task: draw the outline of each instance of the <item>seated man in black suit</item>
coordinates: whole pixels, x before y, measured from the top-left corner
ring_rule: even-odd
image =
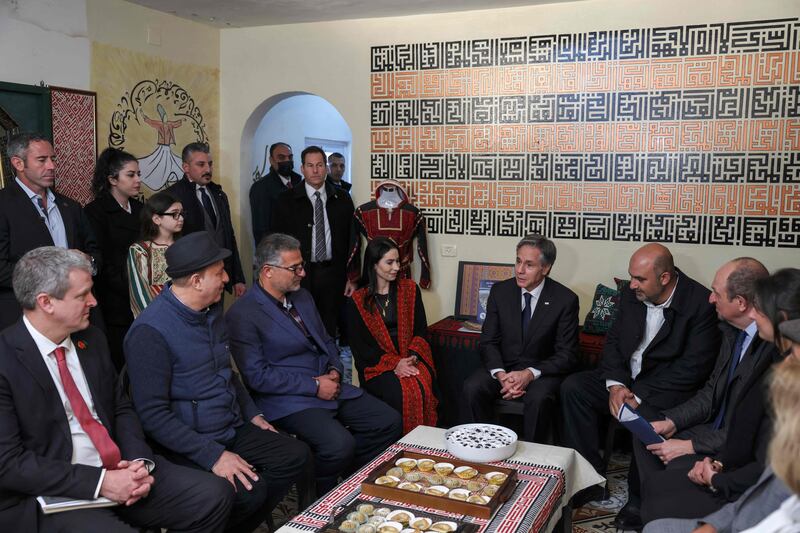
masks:
[[[556,248],[553,242],[539,235],[530,235],[518,242],[516,254],[515,277],[492,285],[488,301],[486,317],[480,338],[480,353],[485,368],[477,371],[466,381],[464,388],[465,420],[470,421],[491,421],[494,401],[499,397],[508,400],[519,399],[524,403],[524,440],[544,442],[550,428],[555,410],[559,387],[565,375],[573,369],[577,361],[578,339],[578,298],[574,292],[548,277],[556,257]]]
[[[81,252],[53,247],[41,247],[25,254],[15,265],[13,283],[15,293],[24,311],[23,318],[0,334],[0,436],[0,531],[50,532],[62,531],[135,533],[141,527],[197,532],[223,532],[232,505],[233,491],[227,482],[213,475],[174,465],[153,453],[145,441],[138,418],[118,382],[103,333],[88,324],[89,310],[97,303],[92,295],[91,263]],[[78,510],[45,515],[37,509],[37,495],[86,499],[105,497],[121,505],[115,507]]]
[[[46,137],[35,133],[21,133],[10,137],[7,148],[7,154],[17,176],[0,190],[0,330],[16,322],[22,313],[12,290],[12,274],[16,261],[28,251],[41,246],[54,246],[77,249],[89,255],[95,263],[95,270],[100,268],[100,251],[89,221],[80,205],[75,201],[53,191],[55,179],[55,153],[52,145]]]
[[[577,450],[604,476],[598,434],[600,417],[617,414],[623,402],[638,410],[647,420],[660,420],[661,412],[690,398],[704,383],[712,368],[719,348],[720,333],[713,306],[709,304],[709,290],[675,267],[671,252],[661,244],[651,243],[638,249],[629,260],[630,287],[621,294],[619,313],[607,335],[600,367],[596,369],[573,374],[564,380],[560,390],[564,422],[564,444]],[[629,478],[631,493],[628,509],[638,508],[638,470],[632,465]],[[604,491],[599,487],[591,487],[576,496],[575,505],[603,497]]]
[[[721,321],[722,343],[715,367],[704,386],[687,401],[662,411],[663,419],[652,422],[654,429],[666,439],[663,443],[651,445],[646,448],[638,439],[634,439],[633,446],[641,482],[645,483],[652,473],[668,468],[682,468],[693,465],[698,455],[715,455],[724,443],[732,415],[739,398],[753,382],[750,378],[754,371],[766,368],[763,361],[770,361],[777,355],[773,344],[758,337],[756,322],[749,316],[753,305],[755,281],[768,276],[768,270],[758,261],[751,258],[739,258],[725,264],[717,272],[713,281],[710,298]]]

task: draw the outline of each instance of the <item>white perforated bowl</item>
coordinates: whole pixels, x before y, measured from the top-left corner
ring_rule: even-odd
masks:
[[[482,463],[498,461],[509,458],[515,453],[518,439],[517,435],[514,431],[501,426],[489,424],[465,424],[450,428],[445,434],[445,444],[448,452],[462,460]]]

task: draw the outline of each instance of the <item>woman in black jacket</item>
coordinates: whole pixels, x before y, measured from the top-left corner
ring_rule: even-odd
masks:
[[[138,162],[134,156],[126,152],[108,147],[101,154],[97,162],[92,183],[95,199],[84,208],[93,227],[103,258],[103,264],[95,279],[95,291],[105,322],[110,351],[115,366],[119,371],[124,363],[122,342],[133,319],[129,303],[129,286],[126,269],[128,248],[138,237],[140,225],[140,214],[143,204],[135,198],[140,194],[141,180]]]

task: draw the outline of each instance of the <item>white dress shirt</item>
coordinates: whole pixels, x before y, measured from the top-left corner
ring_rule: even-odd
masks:
[[[319,189],[315,189],[305,181],[304,182],[305,189],[312,206],[312,214],[315,207],[316,200],[315,193],[319,191],[323,207],[323,215],[325,227],[326,253],[326,260],[332,259],[331,231],[326,208],[327,198],[326,188],[324,182]],[[316,232],[314,229],[312,223],[311,240],[311,246],[312,260],[314,252],[316,249]]]
[[[16,182],[22,188],[33,204],[47,227],[55,246],[63,248],[69,248],[64,222],[56,203],[54,194],[50,189],[46,189],[46,212],[43,211],[39,204],[38,199],[42,197],[30,189],[17,177]]]
[[[630,358],[631,378],[635,379],[641,371],[643,353],[655,337],[665,322],[664,309],[671,305],[679,279],[678,279],[669,297],[664,303],[656,305],[648,301],[643,302],[647,309],[645,329],[645,333],[641,342]],[[615,385],[625,385],[617,381],[606,379],[606,388],[609,389]],[[641,404],[642,400],[637,396],[635,396],[637,403]]]
[[[102,467],[102,460],[99,453],[88,435],[84,430],[74,413],[62,384],[54,351],[58,346],[65,349],[67,366],[78,389],[94,419],[102,424],[97,414],[90,391],[75,348],[69,336],[59,344],[54,343],[35,329],[27,317],[23,317],[23,323],[33,339],[49,371],[62,402],[68,421],[71,435],[73,454],[70,463]],[[107,470],[103,469],[93,497],[97,498]]]
[[[543,279],[535,288],[530,291],[520,287],[520,315],[525,306],[525,294],[531,294],[530,307],[529,309],[531,318],[535,310],[545,282]],[[528,369],[533,375],[535,380],[541,375],[541,371],[532,367],[528,367]],[[491,376],[496,379],[496,375],[498,372],[505,371],[503,368],[490,369]]]

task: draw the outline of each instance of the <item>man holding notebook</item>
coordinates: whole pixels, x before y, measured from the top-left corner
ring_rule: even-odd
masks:
[[[223,478],[172,464],[153,453],[145,441],[139,421],[115,374],[104,335],[88,323],[89,311],[97,304],[92,294],[91,260],[81,252],[54,247],[41,247],[26,253],[14,266],[13,290],[23,310],[23,318],[0,334],[0,516],[0,531],[27,531],[135,532],[142,527],[189,532],[221,532],[225,528],[233,501],[233,490]],[[55,514],[43,514],[37,504],[36,496],[53,496],[84,500],[107,498],[113,507],[72,510]]]

